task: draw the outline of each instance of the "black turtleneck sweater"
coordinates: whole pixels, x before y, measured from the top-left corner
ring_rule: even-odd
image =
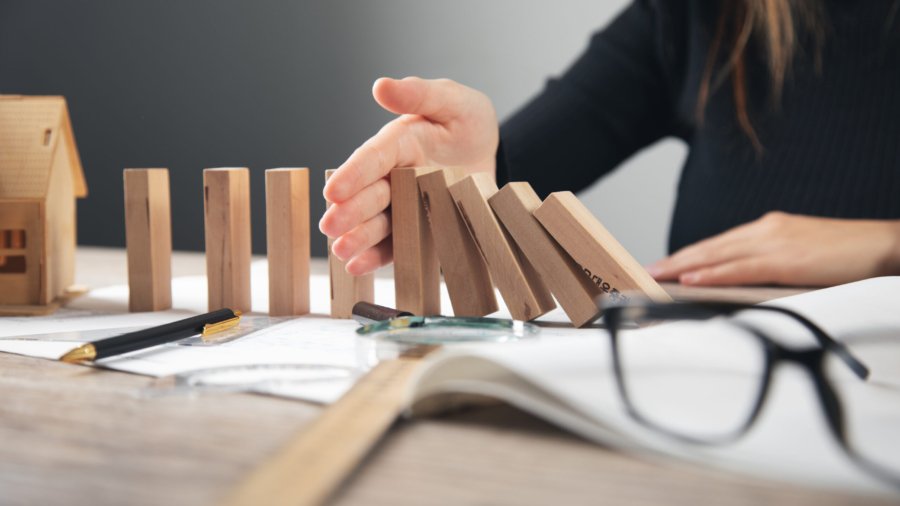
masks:
[[[771,210],[839,218],[900,219],[900,17],[895,0],[823,0],[827,35],[820,53],[821,66],[817,69],[810,46],[797,54],[779,106],[773,106],[767,69],[759,46],[751,46],[747,62],[749,114],[764,149],[758,152],[738,125],[730,82],[723,85],[711,95],[702,124],[696,120],[696,98],[712,38],[716,3],[703,0],[638,0],[593,38],[586,52],[560,78],[550,80],[545,90],[503,124],[498,159],[498,181],[528,180],[541,196],[560,190],[580,191],[611,170],[630,155],[664,137],[683,138],[690,150],[681,175],[669,242],[670,251],[753,220]]]

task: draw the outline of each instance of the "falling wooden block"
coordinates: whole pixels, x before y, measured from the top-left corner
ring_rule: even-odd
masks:
[[[309,313],[310,257],[309,172],[307,168],[279,168],[266,170],[266,222],[269,283],[269,314],[275,316],[303,315]]]
[[[337,258],[332,251],[333,240],[329,238],[327,242],[330,279],[330,291],[331,313],[332,318],[348,319],[352,317],[352,308],[355,303],[361,301],[374,302],[374,274],[370,273],[362,276],[353,276],[346,271],[346,263]],[[329,179],[335,169],[325,170],[325,182]],[[331,205],[326,200],[326,208]]]
[[[417,315],[440,315],[440,269],[429,223],[418,187],[417,176],[436,170],[432,168],[396,168],[391,171],[391,202],[394,272],[396,308]]]
[[[498,307],[487,265],[467,227],[457,209],[449,190],[449,186],[464,177],[465,173],[460,169],[443,169],[429,172],[418,176],[417,180],[433,234],[433,238],[453,309],[454,315],[477,317],[495,312]]]
[[[123,174],[129,293],[129,311],[136,312],[165,310],[172,307],[171,274],[171,258],[172,254],[170,196],[168,170],[163,168],[147,169],[124,169]]]
[[[514,182],[506,185],[489,199],[490,205],[515,242],[547,285],[573,324],[578,327],[589,324],[601,314],[596,299],[602,292],[547,232],[534,216],[534,211],[541,205],[541,200],[528,183]]]
[[[205,239],[208,283],[208,303],[210,311],[225,308],[247,312],[251,310],[250,270],[251,248],[249,173],[248,168],[211,168],[203,171],[204,189]]]
[[[670,302],[672,299],[646,271],[571,192],[554,192],[534,212],[535,217],[562,247],[583,269],[586,275],[604,292],[615,298],[628,293],[640,293],[657,302]]]
[[[492,176],[486,173],[478,173],[466,177],[450,186],[450,191],[459,211],[487,264],[492,278],[505,302],[513,318],[519,320],[532,320],[555,308],[556,305],[550,292],[539,275],[517,247],[497,219],[487,200],[498,191],[496,184]]]

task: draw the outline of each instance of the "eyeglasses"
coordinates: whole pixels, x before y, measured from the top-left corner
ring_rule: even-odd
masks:
[[[744,435],[755,422],[766,400],[773,373],[781,363],[795,364],[805,370],[813,384],[829,429],[847,455],[872,475],[900,488],[900,383],[887,384],[866,382],[871,372],[857,355],[876,368],[882,364],[889,370],[896,370],[900,364],[900,346],[854,347],[854,352],[802,315],[782,307],[724,303],[676,303],[660,304],[639,300],[604,307],[604,319],[611,338],[614,371],[619,392],[629,415],[644,426],[682,441],[705,445],[718,445],[732,442]],[[664,329],[650,329],[637,333],[621,333],[626,324],[673,321]],[[803,340],[817,344],[800,345]],[[790,347],[779,342],[793,341]],[[709,319],[701,326],[695,322]]]

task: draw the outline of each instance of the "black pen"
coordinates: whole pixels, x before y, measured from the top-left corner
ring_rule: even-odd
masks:
[[[237,326],[241,312],[226,308],[155,327],[140,330],[82,345],[68,352],[61,357],[61,361],[72,363],[97,360],[130,352],[178,340],[196,335],[207,335]]]

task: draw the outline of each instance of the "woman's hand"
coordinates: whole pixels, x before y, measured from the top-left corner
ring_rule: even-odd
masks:
[[[649,267],[648,271],[659,281],[677,280],[686,285],[740,285],[767,284],[805,286],[829,286],[882,275],[900,274],[900,221],[830,219],[772,212],[757,220],[687,247]]]
[[[354,276],[367,273],[392,261],[391,224],[388,209],[390,202],[389,172],[396,167],[439,166],[461,166],[472,172],[482,171],[493,173],[499,138],[498,122],[492,104],[486,95],[450,80],[425,80],[417,78],[398,80],[383,78],[375,82],[373,89],[374,98],[382,107],[401,116],[393,120],[356,150],[345,163],[338,168],[326,184],[323,192],[326,200],[332,203],[319,223],[320,230],[329,237],[336,238],[331,251],[342,260],[349,260],[345,269]]]

